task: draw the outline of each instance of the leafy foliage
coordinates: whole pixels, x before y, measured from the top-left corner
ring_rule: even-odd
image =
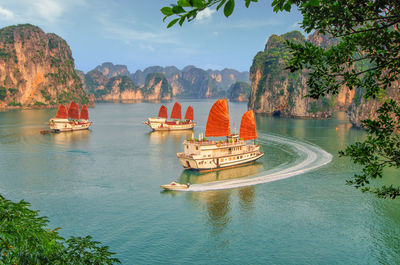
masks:
[[[38,217],[38,211],[29,210],[30,203],[21,200],[18,204],[8,200],[0,195],[0,254],[0,263],[3,264],[109,264],[120,263],[119,259],[112,257],[114,253],[110,252],[107,246],[101,246],[99,242],[93,241],[90,236],[82,237],[72,237],[66,240],[57,233],[60,228],[50,230],[47,226],[49,220],[45,217]]]
[[[333,1],[311,0],[273,0],[272,5],[274,12],[290,11],[292,6],[296,6],[303,16],[301,27],[308,33],[316,30],[319,34],[328,35],[337,41],[328,47],[319,47],[309,42],[287,42],[292,55],[286,67],[292,72],[308,68],[309,76],[307,83],[310,88],[308,96],[317,99],[328,94],[334,95],[338,94],[339,88],[344,85],[351,89],[357,89],[359,101],[361,93],[366,100],[371,98],[380,100],[382,104],[378,111],[378,118],[374,120],[368,119],[362,122],[368,134],[367,141],[356,143],[348,147],[341,155],[350,157],[354,162],[363,166],[363,174],[354,176],[355,180],[349,181],[349,184],[366,191],[372,192],[383,198],[388,197],[394,198],[398,195],[399,187],[386,187],[370,189],[368,185],[370,179],[382,176],[383,169],[387,166],[398,168],[400,157],[396,155],[400,150],[398,143],[397,128],[399,119],[396,104],[391,100],[384,97],[382,91],[391,88],[399,89],[398,84],[400,73],[400,33],[399,29],[400,17],[400,2],[396,0],[377,1],[363,0],[345,0]],[[198,13],[208,7],[216,6],[217,12],[223,5],[225,17],[231,15],[234,7],[235,0],[192,0],[179,0],[170,7],[165,7],[160,10],[165,15],[164,20],[169,17],[178,17],[169,23],[167,27],[172,27],[177,21],[181,25],[186,21],[193,21]],[[253,1],[243,0],[247,8]]]
[[[3,101],[7,96],[7,89],[4,87],[0,86],[0,100]]]

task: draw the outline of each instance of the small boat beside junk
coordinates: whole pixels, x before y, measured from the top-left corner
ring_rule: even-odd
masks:
[[[50,129],[56,132],[70,131],[83,130],[89,129],[92,123],[89,119],[88,109],[86,105],[82,106],[80,113],[79,112],[79,107],[76,103],[72,101],[69,106],[68,110],[64,105],[60,105],[57,111],[56,117],[50,119],[49,124]]]
[[[193,129],[196,124],[194,121],[193,108],[190,106],[187,108],[184,119],[182,121],[181,109],[181,105],[176,101],[172,110],[171,116],[169,121],[168,118],[167,109],[163,104],[159,110],[158,117],[149,118],[145,121],[143,123],[147,125],[154,131],[182,130],[189,130]]]
[[[199,139],[188,139],[184,141],[184,152],[176,153],[181,164],[185,169],[189,169],[201,171],[209,171],[238,166],[254,162],[265,154],[260,150],[260,146],[254,143],[248,143],[245,141],[257,139],[257,134],[254,113],[252,110],[245,112],[241,119],[240,132],[240,136],[237,134],[231,134],[228,106],[227,99],[220,99],[215,102],[210,111],[206,126],[205,137],[226,137],[226,140],[210,141],[200,135]]]

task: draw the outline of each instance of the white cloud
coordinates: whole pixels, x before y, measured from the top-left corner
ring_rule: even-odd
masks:
[[[216,11],[209,8],[205,8],[204,10],[198,13],[195,20],[196,22],[201,24],[208,23],[210,20],[211,22],[212,16],[213,14],[217,12]]]
[[[12,20],[14,17],[14,13],[11,11],[0,6],[0,18],[3,20]]]
[[[158,44],[178,44],[179,42],[172,32],[164,30],[163,31],[155,30],[151,28],[148,30],[136,30],[137,24],[128,24],[124,21],[120,22],[112,20],[106,15],[104,16],[98,16],[98,20],[102,25],[101,27],[104,31],[107,37],[114,39],[120,40],[130,44],[132,42],[141,42],[141,45]]]
[[[147,50],[153,52],[151,51],[155,51],[154,47],[150,46],[152,45],[147,45],[141,43],[139,44],[139,48],[141,48],[143,50]]]
[[[294,29],[298,29],[299,30],[301,26],[301,23],[300,22],[297,22],[293,23],[293,24],[289,26],[289,29],[293,30]]]
[[[57,20],[65,12],[66,6],[62,3],[60,1],[44,0],[37,0],[32,2],[35,11],[40,17],[50,22],[53,22]]]
[[[7,20],[11,23],[28,23],[37,24],[41,25],[46,24],[51,27],[56,24],[61,22],[61,18],[68,12],[74,8],[78,6],[84,5],[86,0],[70,0],[66,1],[62,0],[2,0],[2,7],[0,7],[0,20]]]

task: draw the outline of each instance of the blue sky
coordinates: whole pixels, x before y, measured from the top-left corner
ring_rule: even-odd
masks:
[[[266,41],[270,35],[283,33],[300,28],[298,24],[301,20],[301,14],[296,11],[280,13],[273,13],[271,6],[271,0],[254,3],[247,9],[244,5],[244,0],[237,0],[234,13],[227,20],[222,13],[209,9],[202,12],[194,22],[186,23],[182,27],[176,26],[170,29],[166,29],[166,24],[162,22],[163,16],[159,9],[175,2],[168,0],[105,0],[1,0],[0,5],[0,27],[23,23],[29,23],[39,26],[46,32],[53,32],[65,39],[71,48],[75,62],[76,68],[87,72],[103,62],[109,61],[115,64],[125,64],[131,72],[155,65],[167,66],[174,65],[181,68],[187,65],[193,65],[206,69],[216,69],[231,68],[243,71],[249,71],[253,58],[258,51],[263,50]]]

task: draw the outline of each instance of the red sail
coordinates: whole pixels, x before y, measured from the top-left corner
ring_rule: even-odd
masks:
[[[167,119],[168,118],[167,109],[164,105],[162,105],[159,110],[159,112],[158,117]]]
[[[171,115],[171,119],[179,119],[179,121],[182,117],[181,112],[181,105],[177,102],[176,101],[173,107]]]
[[[193,109],[190,105],[187,109],[187,110],[185,114],[185,120],[194,120]]]
[[[207,122],[205,136],[208,137],[221,137],[230,135],[230,125],[229,116],[228,103],[226,99],[220,99],[215,102],[210,111]]]
[[[246,141],[247,140],[255,139],[257,138],[257,134],[255,120],[254,114],[253,110],[248,110],[250,111],[245,112],[243,116],[242,115],[240,130],[240,138],[241,138]]]
[[[68,117],[67,108],[63,105],[61,104],[58,109],[56,116],[56,118],[64,119],[68,119]]]
[[[86,105],[83,105],[80,113],[80,119],[87,120],[89,119],[88,109]]]
[[[72,101],[69,106],[68,111],[68,118],[69,118],[77,120],[79,119],[79,107],[76,103]]]

